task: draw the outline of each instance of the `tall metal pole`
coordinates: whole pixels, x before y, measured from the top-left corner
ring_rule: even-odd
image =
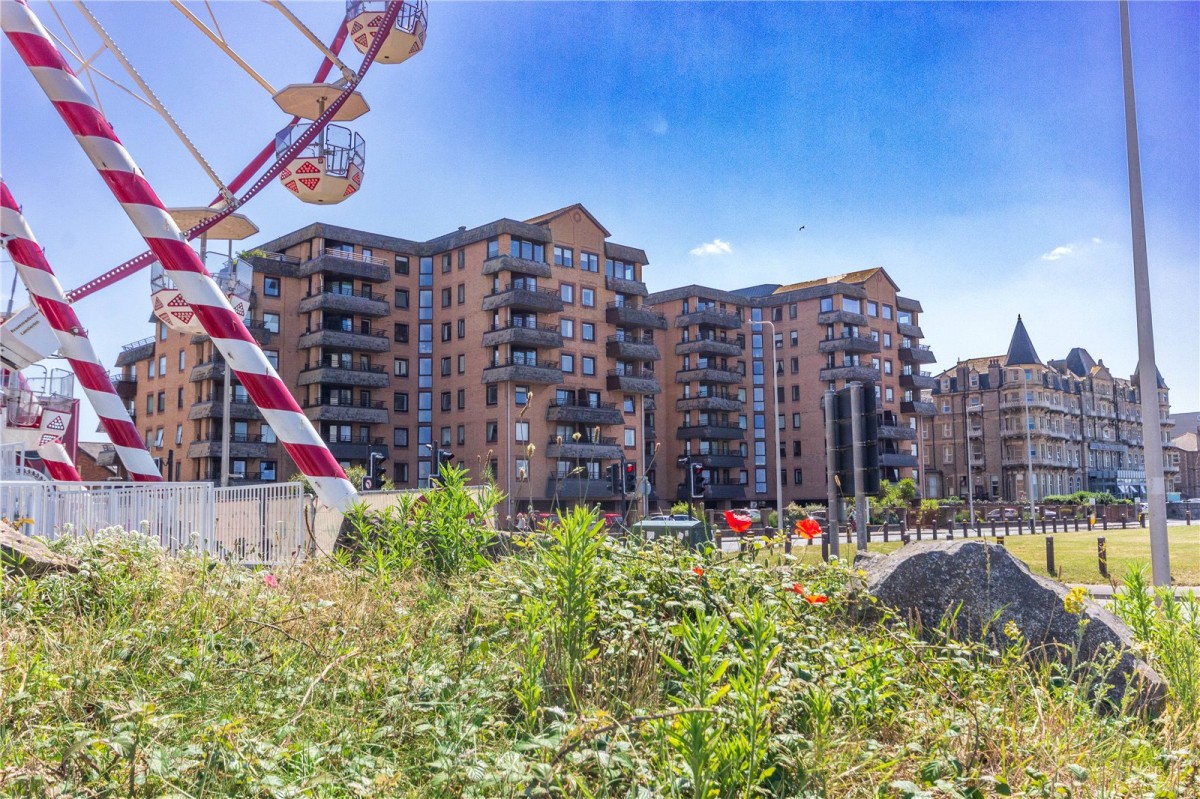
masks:
[[[858,382],[849,383],[850,388],[852,435],[852,459],[854,471],[855,510],[857,533],[857,549],[865,552],[868,542],[867,526],[868,518],[868,505],[865,488],[865,479],[862,447],[863,443],[863,384]]]
[[[968,497],[970,526],[975,527],[974,492],[974,482],[973,459],[970,430],[971,426],[968,398],[963,396],[964,408],[964,432],[966,440],[966,461],[968,481]]]
[[[770,326],[771,331],[772,355],[771,364],[773,408],[772,423],[774,442],[775,488],[777,521],[776,526],[778,530],[785,530],[780,448],[779,415],[777,342],[775,327],[772,321],[764,320],[755,324]]]
[[[1166,518],[1166,497],[1163,458],[1162,435],[1153,334],[1147,248],[1137,127],[1128,1],[1121,0],[1120,5],[1127,155],[1129,176],[1135,300],[1139,361],[1139,392],[1143,430],[1144,457],[1148,491],[1152,578],[1156,586],[1169,585],[1171,581]]]
[[[828,505],[827,520],[830,554],[834,557],[839,557],[838,527],[837,523],[839,503],[836,479],[836,393],[828,389],[824,396],[826,465],[827,473],[827,501]]]
[[[230,470],[230,447],[231,441],[230,418],[231,404],[233,389],[231,371],[226,363],[224,371],[222,406],[223,423],[222,428],[221,477],[220,484],[224,487],[229,486]]]
[[[1031,370],[1022,368],[1023,380],[1023,390],[1024,422],[1026,429],[1026,433],[1027,493],[1031,523],[1036,519],[1033,459],[1031,436],[1032,425],[1029,404],[1029,375]]]

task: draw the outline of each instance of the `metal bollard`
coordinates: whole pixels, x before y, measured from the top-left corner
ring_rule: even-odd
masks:
[[[916,530],[916,539],[917,541],[921,541],[922,537],[922,529],[919,525]]]
[[[994,539],[997,536],[996,523],[994,519],[991,522],[991,535]]]
[[[1139,515],[1139,521],[1142,528],[1146,528],[1146,513],[1142,511]]]
[[[1103,530],[1108,531],[1108,525],[1107,510],[1102,519],[1102,526]]]
[[[719,528],[714,531],[713,535],[714,545],[717,552],[723,551],[723,533]]]
[[[1098,563],[1100,575],[1106,578],[1109,577],[1107,560],[1106,541],[1105,537],[1097,537],[1097,544]]]
[[[784,553],[790,555],[792,552],[793,545],[793,541],[792,536],[789,534],[784,537]]]
[[[882,529],[883,535],[883,540],[886,544],[889,540],[889,523],[885,522]]]
[[[828,562],[829,558],[830,545],[829,542],[829,533],[827,531],[822,534],[821,555],[823,561]]]
[[[1052,577],[1056,576],[1056,567],[1054,553],[1054,541],[1053,537],[1047,536],[1045,540],[1047,571]]]
[[[1041,521],[1041,526],[1042,534],[1046,534],[1047,530],[1046,529],[1046,520],[1043,518]]]

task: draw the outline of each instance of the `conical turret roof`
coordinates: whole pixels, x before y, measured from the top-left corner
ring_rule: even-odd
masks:
[[[1020,315],[1019,316],[1009,346],[1005,366],[1029,365],[1033,364],[1042,365],[1024,325]]]

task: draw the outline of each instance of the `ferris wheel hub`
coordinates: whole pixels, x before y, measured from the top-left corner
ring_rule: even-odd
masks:
[[[288,85],[273,95],[273,99],[284,112],[303,119],[316,120],[333,101],[342,93],[343,89],[331,84],[317,83]],[[355,90],[333,117],[331,121],[346,121],[355,119],[367,113],[370,109],[362,94]]]
[[[260,229],[243,214],[233,213],[223,219],[203,234],[210,240],[233,241],[240,241],[258,233]],[[170,215],[181,230],[186,231],[210,218],[219,214],[222,210],[201,206],[199,207],[180,207],[168,209]]]

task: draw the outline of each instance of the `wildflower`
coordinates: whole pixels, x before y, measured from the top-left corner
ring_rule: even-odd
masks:
[[[1004,635],[1011,640],[1018,641],[1023,637],[1023,635],[1019,627],[1014,620],[1009,619],[1006,623],[1003,629]]]
[[[801,584],[797,583],[793,583],[789,590],[798,595],[803,595],[805,590]]]
[[[724,511],[725,518],[732,531],[737,534],[745,533],[750,527],[752,523],[752,519],[748,516],[733,510]]]
[[[825,604],[828,600],[827,596],[822,594],[807,594],[803,596],[806,601],[811,604]]]
[[[693,567],[691,571],[699,578],[702,578],[704,574],[704,569],[698,566],[697,567]]]
[[[1065,612],[1069,614],[1076,615],[1082,613],[1084,606],[1084,601],[1088,596],[1087,589],[1081,586],[1077,586],[1070,590],[1063,600],[1063,607]]]
[[[796,534],[804,537],[810,541],[821,534],[820,524],[812,518],[806,518],[797,521],[794,528]]]
[[[273,589],[278,587],[279,583],[277,578],[274,574],[268,573],[264,575],[264,582],[266,586]]]

